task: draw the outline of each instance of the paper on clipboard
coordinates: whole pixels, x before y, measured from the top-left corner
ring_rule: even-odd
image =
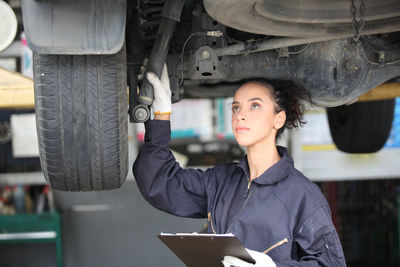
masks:
[[[190,267],[219,267],[223,266],[222,261],[225,255],[234,256],[251,263],[255,263],[254,259],[249,254],[239,240],[232,234],[210,234],[188,233],[179,233],[175,234],[165,233],[161,233],[157,237],[167,246],[181,259],[183,263]]]

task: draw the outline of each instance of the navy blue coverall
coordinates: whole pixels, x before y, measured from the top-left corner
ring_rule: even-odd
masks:
[[[278,147],[281,160],[269,168],[260,176],[249,183],[249,169],[246,156],[240,162],[218,165],[205,171],[196,169],[183,169],[176,161],[168,147],[170,139],[170,121],[153,120],[145,123],[145,141],[133,166],[133,172],[140,191],[146,200],[156,208],[178,216],[198,218],[208,218],[209,232],[220,233],[233,233],[242,243],[247,248],[268,254],[278,266],[346,266],[341,244],[331,219],[330,209],[326,200],[317,186],[306,178],[301,172],[294,168],[293,161],[288,155],[286,148]]]

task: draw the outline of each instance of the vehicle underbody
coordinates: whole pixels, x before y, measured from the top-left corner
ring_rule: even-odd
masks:
[[[273,4],[285,7],[290,5],[290,1],[215,1],[204,1],[204,6],[200,3],[195,3],[183,10],[181,21],[177,26],[174,37],[170,45],[167,60],[173,78],[171,83],[175,93],[175,102],[182,97],[208,97],[231,96],[238,80],[257,77],[292,80],[296,84],[309,90],[313,97],[314,104],[325,107],[337,106],[355,102],[358,96],[373,88],[398,76],[400,72],[400,64],[395,64],[400,58],[400,33],[395,31],[400,28],[400,17],[393,18],[389,15],[400,15],[398,3],[393,3],[393,8],[397,8],[398,12],[393,12],[388,5],[385,10],[388,14],[372,14],[364,18],[366,22],[362,33],[380,33],[363,35],[355,40],[349,1],[337,1],[336,6],[344,5],[344,10],[332,12],[331,18],[322,18],[323,14],[331,14],[325,10],[321,10],[321,17],[307,20],[307,12],[299,12],[306,18],[289,16],[280,18],[279,23],[268,17],[271,13],[263,14],[261,23],[254,14],[260,13],[258,6],[262,2],[266,6]],[[141,33],[127,28],[128,40],[133,40],[134,45],[128,45],[128,55],[133,54],[143,44],[142,51],[137,54],[149,57],[156,39],[158,26],[162,22],[160,14],[161,10],[149,5],[150,1],[142,1],[148,3],[139,5],[139,15],[146,14],[139,21]],[[138,66],[142,64],[143,57],[134,56],[128,63]],[[296,7],[298,12],[319,1],[302,1],[304,6]],[[368,18],[379,16],[384,18],[370,26]],[[335,18],[336,13],[345,17]],[[133,47],[131,54],[129,47]],[[278,11],[283,9],[275,7]]]

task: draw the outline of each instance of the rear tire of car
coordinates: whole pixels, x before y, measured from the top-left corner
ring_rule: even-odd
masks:
[[[331,135],[335,144],[339,150],[349,153],[371,153],[376,152],[382,148],[386,142],[390,134],[393,120],[395,103],[394,99],[386,100],[364,102],[358,102],[348,106],[342,106],[330,108],[327,108],[327,112]]]
[[[126,55],[125,46],[117,54],[107,55],[52,55],[34,54],[35,107],[41,166],[46,180],[53,189],[64,191],[94,191],[114,189],[120,187],[126,178],[128,170],[127,105],[126,74]]]

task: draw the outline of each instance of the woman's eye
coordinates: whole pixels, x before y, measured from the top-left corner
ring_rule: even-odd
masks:
[[[251,105],[251,109],[256,109],[260,108],[260,105],[257,103],[252,103]]]
[[[239,110],[239,106],[235,105],[236,106],[232,106],[232,112],[240,111]]]

